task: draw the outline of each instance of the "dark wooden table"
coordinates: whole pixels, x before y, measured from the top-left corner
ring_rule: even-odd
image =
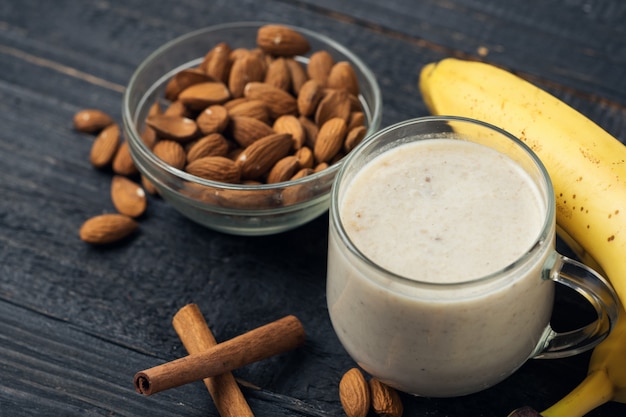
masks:
[[[365,0],[267,1],[131,0],[91,1],[67,0],[5,0],[0,3],[0,417],[41,416],[214,416],[218,414],[201,382],[145,397],[134,392],[133,373],[186,354],[170,323],[179,307],[197,302],[218,340],[225,340],[290,313],[300,317],[309,336],[304,348],[236,370],[235,377],[259,388],[242,388],[257,416],[340,416],[338,383],[342,373],[354,365],[332,332],[325,304],[326,214],[299,229],[275,236],[250,238],[226,235],[202,228],[182,217],[159,198],[151,198],[138,235],[123,244],[100,250],[80,242],[77,229],[88,217],[113,210],[109,197],[110,174],[93,169],[87,160],[92,138],[72,129],[72,115],[82,108],[100,108],[119,120],[123,88],[137,65],[156,47],[191,30],[223,22],[253,20],[289,23],[313,29],[337,39],[362,57],[377,75],[384,95],[384,125],[428,114],[416,88],[419,69],[426,63],[449,56],[478,58],[506,67],[549,90],[626,142],[626,4],[621,0],[535,0],[503,2],[496,0]],[[478,394],[456,399],[426,399],[403,396],[407,416],[505,416],[517,406],[531,405],[540,411],[555,402],[584,378],[589,353],[572,358],[546,361],[533,360],[501,384]],[[596,417],[626,415],[626,405],[610,403],[589,414]],[[563,294],[564,321],[576,320],[577,301]]]

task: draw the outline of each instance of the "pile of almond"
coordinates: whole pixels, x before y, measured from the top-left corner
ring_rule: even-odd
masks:
[[[265,25],[258,29],[255,49],[233,48],[223,41],[208,51],[198,67],[181,70],[167,82],[163,96],[151,106],[141,134],[142,140],[155,155],[169,165],[198,177],[228,184],[271,184],[295,180],[325,169],[339,160],[355,147],[366,134],[365,116],[359,98],[359,82],[354,69],[348,61],[336,62],[329,52],[322,50],[311,52],[305,65],[301,57],[310,52],[311,47],[307,39],[293,29],[279,25]],[[74,126],[78,131],[97,134],[90,153],[90,161],[95,168],[113,170],[111,197],[118,213],[101,215],[88,220],[81,228],[80,235],[84,241],[95,244],[110,244],[129,235],[139,226],[136,220],[146,209],[146,191],[152,195],[157,192],[149,180],[139,174],[130,153],[128,141],[121,141],[119,125],[108,115],[96,109],[86,109],[74,115]],[[187,182],[181,192],[217,205],[236,208],[256,209],[293,204],[308,199],[313,191],[304,186],[251,192],[211,189]],[[133,180],[141,178],[141,186]]]
[[[404,411],[400,396],[394,389],[386,385],[374,377],[370,378],[369,383],[365,378],[362,372],[357,368],[352,368],[345,373],[340,381],[339,388],[340,400],[347,417],[365,417],[368,415],[370,408],[378,415],[382,417],[401,417]]]
[[[144,143],[159,157],[170,165],[199,177],[220,182],[239,184],[277,183],[300,178],[321,170],[336,162],[359,143],[366,133],[365,120],[359,97],[359,83],[354,69],[348,61],[336,62],[329,52],[323,50],[312,52],[306,65],[296,58],[310,52],[310,43],[300,33],[282,25],[266,25],[258,29],[255,49],[232,48],[224,41],[207,52],[199,66],[180,71],[167,82],[163,98],[151,107],[142,136]]]

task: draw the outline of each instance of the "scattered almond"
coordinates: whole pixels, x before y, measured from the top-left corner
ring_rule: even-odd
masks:
[[[93,166],[97,168],[103,168],[111,165],[120,144],[120,132],[119,127],[115,122],[102,130],[93,142],[90,153],[90,161]]]
[[[366,380],[361,372],[358,368],[352,368],[344,374],[339,384],[339,390],[340,400],[347,417],[366,417],[370,408],[370,389]]]
[[[138,227],[138,223],[129,216],[122,214],[103,214],[91,218],[84,222],[79,231],[79,235],[82,240],[91,244],[100,245],[113,243],[122,239],[130,235]]]
[[[131,176],[137,174],[138,172],[131,155],[129,145],[127,141],[124,141],[119,147],[112,162],[112,166],[113,172],[120,175]]]
[[[76,130],[87,133],[96,133],[115,122],[109,115],[102,111],[95,109],[85,109],[77,112],[73,118],[73,124]]]
[[[376,378],[370,378],[369,384],[371,395],[371,405],[376,414],[382,417],[401,417],[403,413],[403,405],[400,397],[396,390],[386,385]]]
[[[145,192],[141,186],[133,181],[123,176],[115,175],[112,180],[111,185],[111,199],[118,212],[134,218],[141,216],[145,212],[147,205],[147,201]]]

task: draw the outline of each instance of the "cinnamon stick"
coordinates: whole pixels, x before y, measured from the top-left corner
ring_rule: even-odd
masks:
[[[218,344],[207,324],[197,305],[189,304],[180,309],[173,318],[172,324],[188,353],[193,354],[205,351]],[[203,380],[213,400],[219,415],[223,417],[255,417],[231,372],[226,372],[216,376],[207,378]]]
[[[279,320],[265,325],[224,342],[218,344],[202,352],[192,354],[137,373],[134,378],[134,383],[136,391],[147,396],[161,391],[222,374],[257,361],[294,349],[304,343],[305,334],[301,322],[294,316],[287,316]]]

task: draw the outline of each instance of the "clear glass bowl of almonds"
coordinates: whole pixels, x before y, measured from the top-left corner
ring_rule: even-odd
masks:
[[[382,100],[379,86],[371,70],[349,50],[328,37],[303,28],[260,22],[241,22],[218,25],[195,31],[167,43],[145,59],[132,76],[123,98],[123,120],[125,137],[145,188],[161,196],[176,209],[191,220],[218,231],[240,235],[267,235],[292,229],[316,218],[328,209],[331,185],[344,156],[365,137],[379,129],[382,113]]]

